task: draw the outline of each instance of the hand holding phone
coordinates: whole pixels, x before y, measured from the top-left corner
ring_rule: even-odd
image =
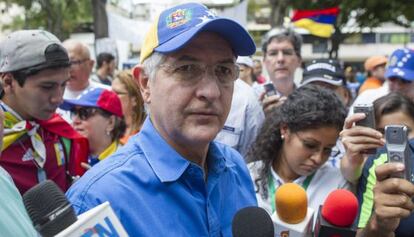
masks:
[[[274,83],[269,82],[271,83],[268,83],[264,84],[264,88],[266,93],[266,96],[278,95],[278,94],[273,84]]]
[[[408,130],[406,126],[400,125],[389,125],[385,127],[385,134],[388,162],[393,163],[401,163],[405,165],[405,170],[392,176],[395,177],[402,178],[414,183],[413,167],[412,166],[413,163],[411,155],[411,150],[409,146],[408,139]]]
[[[353,112],[356,113],[363,113],[365,114],[365,118],[354,123],[356,124],[354,125],[368,127],[372,128],[376,130],[374,109],[372,104],[358,104],[354,106]],[[376,153],[376,149],[368,149],[363,151],[364,154],[374,154]]]

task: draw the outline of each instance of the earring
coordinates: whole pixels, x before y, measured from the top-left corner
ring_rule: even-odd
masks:
[[[110,131],[106,131],[106,135],[110,136]]]
[[[282,133],[281,135],[281,139],[284,140],[285,137]]]

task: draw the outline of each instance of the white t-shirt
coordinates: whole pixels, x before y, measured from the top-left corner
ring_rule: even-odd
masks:
[[[333,191],[337,189],[351,189],[351,186],[345,179],[342,175],[339,169],[327,163],[326,163],[318,169],[313,177],[310,182],[306,190],[307,195],[308,199],[308,206],[315,210],[315,213],[317,213],[319,206],[323,204],[327,196]],[[270,194],[270,189],[268,189],[269,195],[265,200],[260,193],[256,193],[256,197],[258,202],[258,206],[263,208],[271,215],[273,214],[271,199],[274,195]],[[248,166],[250,173],[255,185],[255,181],[258,177],[258,172],[261,167],[263,163],[262,161],[251,162]],[[285,183],[271,167],[271,174],[273,178],[274,190],[276,190],[281,185]],[[307,176],[302,176],[292,182],[302,186]]]
[[[252,87],[240,79],[237,79],[235,83],[231,108],[223,129],[218,134],[214,140],[230,146],[235,149],[244,157],[255,139],[265,119],[263,111],[253,90]]]
[[[369,89],[365,91],[362,92],[355,100],[349,110],[348,115],[349,116],[353,114],[353,107],[358,104],[371,104],[377,99],[388,94],[389,92],[389,90],[388,81],[385,81],[381,87],[373,89]]]

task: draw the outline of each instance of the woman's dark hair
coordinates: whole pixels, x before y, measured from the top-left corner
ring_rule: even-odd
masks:
[[[389,114],[394,112],[401,111],[409,116],[410,116],[410,118],[414,119],[414,102],[413,102],[407,97],[397,92],[393,92],[381,97],[374,101],[373,106],[374,104],[375,118],[376,122],[378,123],[383,115]]]
[[[274,159],[278,159],[282,146],[283,141],[281,138],[281,133],[280,129],[281,125],[286,125],[291,132],[304,131],[310,129],[317,129],[323,127],[335,127],[338,131],[342,130],[343,125],[346,115],[346,109],[342,101],[333,91],[314,85],[306,85],[295,90],[280,107],[275,108],[266,118],[262,128],[247,156],[248,161],[262,160],[263,164],[259,169],[258,177],[255,181],[256,187],[264,197],[262,198],[267,198],[268,194],[268,179],[270,174],[270,170]]]
[[[115,117],[115,121],[114,128],[110,133],[112,143],[114,141],[119,141],[122,137],[124,134],[126,130],[126,125],[124,117],[119,117],[105,110],[98,108],[97,107],[97,111],[104,117],[109,118],[110,116],[114,116]]]

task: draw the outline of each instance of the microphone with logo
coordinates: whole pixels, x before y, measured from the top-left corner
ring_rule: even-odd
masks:
[[[267,212],[263,209],[259,207],[252,206],[250,207],[246,207],[238,211],[235,215],[232,222],[232,231],[233,237],[253,237],[251,236],[260,237],[274,237],[274,227],[271,219]]]
[[[356,229],[353,224],[358,212],[358,201],[354,194],[347,190],[343,189],[339,189],[330,193],[326,199],[323,205],[319,209],[319,213],[317,217],[316,222],[314,234],[315,237],[354,237],[356,234]]]
[[[308,207],[308,202],[306,192],[301,186],[294,183],[288,183],[280,186],[275,193],[275,200],[276,212],[271,216],[274,223],[276,236],[279,237],[307,237],[312,235],[313,219],[314,210]]]
[[[110,203],[106,202],[84,213],[77,217],[72,206],[58,186],[52,181],[48,180],[38,184],[27,191],[23,196],[23,200],[25,207],[34,226],[41,236],[47,237],[51,236],[68,237],[88,237],[96,234],[100,236],[128,236],[109,204]]]

